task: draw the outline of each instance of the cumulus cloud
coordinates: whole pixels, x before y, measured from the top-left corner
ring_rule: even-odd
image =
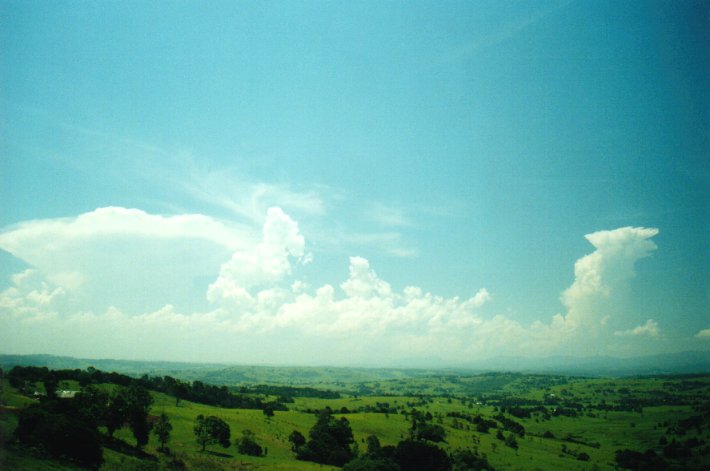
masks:
[[[656,229],[628,228],[597,232],[586,236],[595,250],[576,261],[574,282],[560,297],[567,311],[552,317],[548,322],[537,321],[527,326],[505,315],[485,315],[493,297],[486,288],[472,289],[472,296],[446,298],[412,285],[398,291],[379,276],[365,257],[350,257],[347,279],[338,284],[326,284],[313,288],[297,276],[299,271],[293,269],[311,260],[297,222],[276,206],[266,212],[260,239],[242,239],[227,231],[216,240],[234,240],[228,244],[220,244],[188,223],[187,234],[202,234],[211,244],[238,249],[226,253],[213,269],[218,275],[202,292],[211,303],[200,310],[182,310],[169,301],[135,313],[105,299],[102,306],[88,307],[77,300],[78,295],[50,276],[57,271],[35,268],[14,277],[12,286],[0,294],[0,340],[20,351],[24,342],[57,336],[106,356],[121,356],[126,344],[136,345],[144,357],[169,358],[266,362],[338,362],[342,363],[386,361],[408,358],[437,357],[449,362],[461,362],[504,354],[543,355],[557,353],[595,353],[594,345],[604,344],[599,338],[614,338],[608,326],[623,317],[613,306],[617,293],[634,274],[634,264],[656,248],[649,239],[657,233]],[[659,336],[659,327],[651,320],[627,332],[618,331],[617,336]],[[126,215],[177,224],[177,220],[121,211],[111,211],[118,217]],[[168,228],[153,228],[159,239],[183,239]],[[111,338],[102,344],[81,342],[76,333],[81,331],[92,338]],[[67,349],[66,343],[54,351],[66,354],[87,354]],[[59,247],[73,247],[68,237],[59,237]],[[76,271],[85,276],[92,272],[79,264]],[[84,240],[92,243],[103,238],[93,234]],[[62,224],[76,224],[76,219],[58,222]],[[45,239],[25,239],[23,244]]]
[[[256,246],[235,252],[229,261],[221,266],[219,276],[216,281],[209,286],[207,294],[208,299],[213,302],[224,300],[230,300],[242,307],[246,307],[255,301],[248,291],[250,288],[278,282],[286,275],[291,274],[291,266],[290,259],[294,257],[304,263],[310,260],[310,256],[304,257],[305,239],[299,232],[298,224],[287,215],[280,208],[274,207],[267,211],[266,220],[263,226],[262,239]]]
[[[616,331],[613,335],[620,336],[641,336],[658,337],[660,334],[660,330],[658,326],[658,323],[651,319],[649,319],[645,324],[641,325],[629,330],[623,331]]]
[[[370,269],[369,262],[365,259],[361,257],[351,257],[349,270],[350,276],[348,280],[341,285],[347,296],[352,297],[370,298],[374,296],[385,297],[391,296],[391,289],[389,284],[378,278],[374,270]]]

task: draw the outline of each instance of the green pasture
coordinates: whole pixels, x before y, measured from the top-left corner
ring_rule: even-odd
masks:
[[[396,444],[409,435],[410,420],[404,413],[415,409],[432,415],[432,423],[444,426],[447,441],[438,445],[449,451],[468,449],[483,454],[496,469],[561,469],[570,470],[615,469],[615,451],[621,449],[662,451],[661,439],[698,440],[706,445],[695,448],[687,463],[698,469],[710,468],[710,446],[710,427],[706,425],[686,431],[679,437],[669,435],[668,430],[683,419],[700,414],[710,418],[710,377],[584,378],[513,374],[488,374],[476,376],[439,375],[428,377],[390,378],[358,384],[348,382],[339,399],[296,398],[287,411],[276,411],[274,417],[266,417],[261,410],[225,409],[184,401],[177,405],[174,397],[152,392],[154,400],[150,415],[167,414],[173,427],[168,454],[160,452],[154,435],[144,450],[149,456],[138,457],[121,450],[105,448],[103,470],[150,470],[170,469],[172,460],[181,460],[188,469],[203,470],[273,469],[278,470],[322,470],[336,468],[296,460],[287,437],[296,429],[306,436],[316,420],[315,411],[330,407],[338,417],[347,417],[360,452],[365,452],[367,436],[376,435],[383,446]],[[501,424],[485,433],[477,432],[475,425],[462,418],[449,417],[450,412],[472,417],[480,415],[489,421],[502,412],[492,401],[508,398],[538,401],[551,411],[557,406],[555,401],[577,403],[583,406],[576,417],[535,413],[529,418],[505,416],[525,426],[525,436],[516,436],[518,449],[511,448],[496,436]],[[6,445],[17,423],[15,408],[25,407],[35,401],[5,384],[1,396],[3,409],[0,415],[0,469],[74,470],[71,466],[43,460],[9,449]],[[232,445],[226,449],[213,444],[202,453],[193,433],[195,418],[199,415],[215,415],[230,425]],[[238,454],[234,441],[247,429],[253,432],[257,441],[268,453],[263,457],[252,457]],[[609,405],[643,403],[638,410],[600,410],[594,407],[602,402]],[[319,384],[308,384],[305,379],[313,371],[303,370],[298,384],[321,387],[324,376],[312,374]],[[129,429],[116,431],[115,437],[132,446],[134,441]],[[387,414],[361,411],[384,405],[398,410]],[[62,384],[64,389],[79,389],[77,384]],[[582,454],[589,456],[588,462],[577,459]],[[100,385],[102,389],[111,390],[114,385]],[[544,438],[545,432],[551,432],[553,437]],[[504,430],[504,438],[512,433]]]

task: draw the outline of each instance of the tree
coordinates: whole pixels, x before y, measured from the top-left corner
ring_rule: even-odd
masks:
[[[376,435],[371,435],[366,438],[367,450],[368,455],[378,456],[381,450],[381,445],[379,440]]]
[[[298,452],[299,448],[303,447],[306,443],[306,439],[305,436],[295,429],[289,436],[289,440],[293,446],[291,448],[293,452]]]
[[[254,433],[250,430],[246,429],[242,432],[242,437],[236,441],[236,445],[239,453],[252,456],[263,456],[263,450],[261,446],[256,442]]]
[[[174,382],[172,385],[172,391],[175,398],[175,403],[176,407],[179,406],[180,401],[188,396],[189,392],[189,385],[178,380],[174,380]]]
[[[91,385],[84,386],[80,393],[75,396],[74,402],[80,412],[88,419],[98,426],[99,424],[103,423],[107,413],[109,398],[108,394]]]
[[[434,442],[440,442],[444,441],[446,433],[444,429],[441,425],[422,423],[424,424],[420,424],[416,431],[416,438],[422,440],[426,440]]]
[[[107,408],[105,412],[104,419],[109,436],[112,437],[115,431],[123,427],[127,419],[127,406],[126,399],[119,389],[109,399]]]
[[[15,434],[19,442],[33,448],[50,457],[66,459],[86,468],[98,469],[103,461],[103,451],[101,446],[100,435],[95,424],[78,410],[70,401],[56,400],[32,405],[21,412]]]
[[[231,433],[229,425],[220,418],[213,416],[205,417],[201,414],[196,417],[194,428],[194,432],[197,442],[202,447],[201,451],[205,451],[207,445],[212,444],[218,444],[225,448],[230,447],[230,439]]]
[[[274,405],[270,403],[266,403],[263,407],[263,414],[268,418],[266,419],[273,417],[275,414],[275,410]]]
[[[488,462],[486,456],[481,456],[469,450],[457,450],[451,455],[453,471],[477,471],[481,470],[494,471],[494,469]]]
[[[170,422],[168,417],[165,413],[161,413],[158,420],[154,425],[153,432],[156,436],[160,444],[160,450],[163,451],[166,449],[165,444],[169,441],[171,432],[173,428]]]
[[[317,421],[309,433],[309,439],[307,443],[297,449],[297,458],[303,460],[338,466],[342,466],[354,458],[355,454],[351,448],[354,441],[352,430],[347,419],[343,417],[337,419],[333,417],[331,408],[327,408],[320,413]]]
[[[153,399],[148,390],[137,384],[133,384],[129,388],[122,390],[125,395],[128,424],[136,440],[136,447],[141,448],[148,443],[150,428],[148,421],[148,416]]]
[[[423,441],[410,439],[402,441],[397,445],[395,453],[395,459],[402,470],[413,471],[447,471],[451,470],[451,461],[447,454],[440,448],[430,443]]]
[[[47,398],[52,399],[57,398],[57,390],[59,381],[55,375],[50,371],[45,377],[43,381],[46,395]]]
[[[505,442],[506,446],[507,446],[514,449],[518,449],[518,444],[514,434],[511,433],[506,437]]]

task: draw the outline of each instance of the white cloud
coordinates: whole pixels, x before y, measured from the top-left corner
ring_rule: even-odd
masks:
[[[695,336],[696,338],[701,339],[709,339],[710,341],[710,329],[701,329]]]
[[[227,227],[222,223],[209,217],[198,214],[171,216],[152,215],[140,210],[120,207],[103,207],[74,218],[67,218],[27,221],[12,227],[0,234],[0,247],[33,265],[42,263],[48,251],[60,251],[68,245],[102,237],[132,236],[168,239],[186,238],[206,240],[234,250],[243,245],[244,234]]]
[[[235,252],[229,261],[222,265],[217,280],[208,287],[207,298],[212,302],[229,300],[244,308],[254,303],[254,299],[247,290],[251,288],[276,283],[291,272],[290,258],[298,258],[304,261],[308,261],[309,257],[304,258],[305,240],[299,232],[297,223],[294,221],[279,208],[270,208],[267,212],[266,220],[263,227],[262,240],[256,246]]]
[[[660,334],[660,330],[658,326],[658,323],[651,319],[649,319],[645,324],[641,325],[629,330],[623,331],[616,331],[613,335],[620,336],[641,336],[658,337]]]
[[[412,222],[401,208],[381,203],[372,203],[367,208],[367,217],[380,225],[392,227],[402,227],[411,226]]]
[[[110,303],[133,312],[142,312],[148,305],[157,307],[166,303],[183,303],[192,305],[192,299],[203,299],[204,293],[194,292],[197,288],[204,290],[208,283],[202,279],[213,277],[219,266],[231,253],[254,244],[254,231],[245,226],[230,225],[199,214],[170,216],[152,215],[136,209],[109,206],[71,218],[38,220],[21,223],[0,233],[0,248],[31,265],[46,281],[72,293],[76,304],[84,308],[99,309]]]
[[[370,269],[369,262],[365,259],[361,257],[351,257],[349,270],[350,276],[348,280],[341,285],[341,287],[348,297],[370,298],[375,296],[380,297],[390,297],[392,294],[390,285],[378,278],[374,271]]]
[[[189,171],[189,179],[185,179],[183,173],[174,177],[175,183],[190,195],[196,199],[227,210],[234,214],[242,216],[253,222],[259,222],[268,208],[278,206],[302,215],[320,216],[325,213],[327,204],[323,194],[326,193],[332,197],[338,193],[334,189],[318,186],[302,189],[285,185],[247,179],[229,170],[215,171],[206,171],[192,163],[188,165]]]
[[[637,261],[648,256],[656,249],[656,245],[648,239],[658,234],[658,230],[653,228],[625,227],[610,231],[600,231],[584,236],[595,247],[595,251],[579,259],[575,264],[575,280],[571,286],[562,293],[561,301],[567,308],[567,313],[562,320],[572,329],[581,329],[585,336],[595,336],[613,315],[614,311],[613,295],[624,287],[625,283],[635,275],[634,266]]]
[[[73,225],[83,218],[39,223],[30,234],[42,233],[43,237],[14,236],[21,253],[35,253],[39,267],[14,276],[12,286],[0,294],[0,339],[10,351],[26,350],[29,345],[57,353],[80,355],[124,356],[128,344],[143,358],[269,362],[378,362],[409,358],[437,357],[453,363],[505,354],[594,353],[612,337],[607,324],[620,319],[614,305],[616,294],[634,274],[634,263],[656,249],[649,239],[657,233],[656,229],[630,228],[596,232],[586,237],[596,249],[576,262],[574,283],[561,296],[567,312],[527,325],[503,315],[487,316],[482,313],[493,297],[484,287],[465,298],[437,296],[413,285],[398,291],[377,275],[365,257],[350,257],[348,278],[338,285],[326,284],[314,289],[294,274],[294,267],[309,261],[305,240],[296,221],[279,208],[268,209],[259,240],[241,238],[209,218],[195,219],[225,230],[216,241],[189,222],[191,218],[161,218],[127,210],[104,211],[109,229],[89,227],[80,231]],[[137,226],[127,232],[132,238],[182,241],[185,234],[201,236],[221,248],[222,262],[212,266],[214,282],[202,290],[213,304],[200,310],[179,309],[170,298],[153,307],[134,312],[107,299],[88,307],[81,296],[96,276],[110,275],[116,267],[103,263],[92,265],[68,263],[68,258],[77,257],[79,244],[89,249],[83,260],[94,259],[125,231],[113,218],[137,218],[149,222],[142,232]],[[86,279],[74,292],[56,280],[62,262],[69,264],[66,273],[75,272]],[[621,335],[659,336],[658,325],[653,320]],[[139,266],[138,278],[157,275],[149,265]],[[40,249],[24,246],[56,240],[56,247]],[[184,256],[180,245],[169,244],[173,258]],[[140,256],[150,258],[144,244],[133,245]],[[135,260],[136,254],[121,252],[111,259],[126,258]],[[227,253],[222,240],[238,250]],[[76,232],[89,234],[78,244]],[[44,260],[59,257],[55,265]],[[3,233],[0,242],[10,240]]]

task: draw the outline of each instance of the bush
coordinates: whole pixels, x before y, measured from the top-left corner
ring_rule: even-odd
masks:
[[[256,442],[254,435],[250,430],[244,430],[242,436],[236,443],[237,448],[239,453],[251,456],[263,456],[263,450],[261,446]]]

